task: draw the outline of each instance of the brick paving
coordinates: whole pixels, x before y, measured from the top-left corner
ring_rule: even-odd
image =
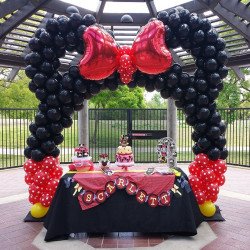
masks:
[[[226,174],[227,182],[223,187],[217,203],[222,211],[222,215],[227,220],[224,222],[209,222],[209,225],[217,237],[215,240],[203,247],[204,250],[217,249],[215,250],[245,249],[249,249],[250,241],[249,233],[250,227],[250,190],[249,186],[250,174],[250,169],[230,167]],[[20,195],[27,193],[27,187],[23,180],[24,174],[22,169],[13,169],[0,171],[1,180],[0,185],[0,249],[38,249],[31,244],[42,228],[42,223],[24,223],[23,219],[30,209],[30,205],[27,200]],[[105,235],[88,234],[90,235],[83,234],[79,240],[95,248],[122,248],[145,247],[154,247],[154,249],[160,248],[162,242],[168,239],[170,236],[163,234],[149,234],[151,235],[136,233],[114,233]],[[11,199],[19,194],[21,198],[17,201],[11,203]],[[235,194],[241,194],[241,196],[235,198]],[[183,170],[187,170],[187,166],[183,166]],[[233,193],[233,198],[229,195]]]

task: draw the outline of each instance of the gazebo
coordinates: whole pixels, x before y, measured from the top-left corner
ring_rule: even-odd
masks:
[[[0,66],[11,68],[7,80],[12,81],[20,69],[26,66],[22,57],[31,51],[28,46],[28,42],[33,35],[37,28],[41,28],[45,26],[46,21],[50,18],[59,15],[67,15],[66,8],[72,5],[69,1],[53,0],[55,1],[45,0],[32,1],[30,0],[6,0],[0,2],[0,16],[1,20],[0,35]],[[245,78],[239,69],[250,65],[250,24],[250,10],[249,12],[250,1],[236,0],[229,1],[223,0],[197,0],[195,1],[181,1],[181,6],[204,17],[208,18],[221,37],[226,40],[226,49],[229,58],[227,66],[234,70],[239,78]],[[131,45],[140,27],[146,23],[151,18],[156,16],[159,11],[170,9],[176,3],[169,3],[157,0],[119,0],[115,1],[103,0],[97,1],[91,1],[91,8],[96,7],[96,11],[88,9],[88,4],[85,2],[85,8],[77,6],[81,15],[92,14],[96,17],[97,22],[101,24],[106,28],[111,29],[114,33],[116,41],[122,45]],[[192,73],[195,69],[195,64],[192,55],[180,47],[171,50],[174,61],[180,64],[184,71]],[[85,130],[80,130],[78,142],[88,144],[87,105],[84,108],[79,114],[80,126]],[[173,138],[176,138],[175,126],[176,114],[175,107],[172,100],[168,99],[168,135]],[[67,52],[64,58],[60,59],[61,65],[59,69],[62,72],[66,71],[69,66],[78,64],[81,56],[74,52],[73,53]],[[133,18],[131,20],[121,19],[123,15],[126,11],[126,6],[130,6],[130,9],[133,9],[133,13],[125,13]],[[112,13],[116,8],[117,5],[122,3],[125,8],[120,11]]]

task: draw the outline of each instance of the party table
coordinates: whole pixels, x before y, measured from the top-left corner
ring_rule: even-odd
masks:
[[[47,230],[45,241],[49,241],[67,239],[71,233],[89,232],[94,233],[125,232],[160,233],[162,232],[171,234],[194,235],[198,232],[196,229],[203,220],[202,216],[193,193],[189,186],[186,175],[178,168],[174,169],[176,174],[164,175],[157,173],[150,175],[146,175],[143,167],[131,168],[129,171],[115,170],[112,176],[108,176],[97,170],[83,173],[75,172],[69,172],[62,177],[59,184],[54,198],[44,222],[44,225]]]

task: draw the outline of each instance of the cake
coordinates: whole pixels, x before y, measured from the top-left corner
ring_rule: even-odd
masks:
[[[116,156],[116,165],[125,169],[126,171],[128,166],[129,167],[130,167],[134,165],[134,158],[131,146],[128,146],[128,137],[123,135],[122,134],[120,141],[120,145],[117,149]]]
[[[92,157],[90,155],[89,157],[88,148],[83,144],[79,144],[79,147],[75,148],[75,151],[76,155],[72,157],[72,162],[69,166],[69,169],[72,171],[91,171],[94,169],[94,165],[92,161]]]

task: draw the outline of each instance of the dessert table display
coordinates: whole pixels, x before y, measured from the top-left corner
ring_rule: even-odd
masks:
[[[62,239],[67,239],[71,233],[88,232],[102,233],[113,232],[163,232],[172,234],[193,235],[197,234],[196,227],[203,221],[203,217],[200,211],[196,199],[188,183],[186,175],[179,169],[174,169],[167,174],[157,173],[146,174],[147,169],[142,166],[131,167],[127,172],[115,167],[111,176],[105,174],[97,168],[96,170],[88,172],[69,172],[62,177],[59,183],[55,196],[45,219],[44,225],[47,230],[45,240],[50,241]],[[162,168],[155,164],[155,171],[159,170],[161,173]]]

